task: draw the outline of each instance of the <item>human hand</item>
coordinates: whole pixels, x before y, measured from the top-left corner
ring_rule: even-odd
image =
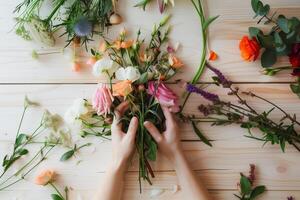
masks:
[[[111,129],[112,135],[113,160],[113,164],[117,167],[122,167],[127,165],[129,159],[133,153],[135,148],[134,142],[135,142],[136,133],[138,128],[138,119],[135,117],[132,118],[129,125],[128,129],[127,134],[122,131],[122,123],[120,123],[121,118],[124,113],[128,108],[129,105],[128,102],[122,102],[115,110],[115,116],[112,125]]]
[[[167,107],[162,107],[162,109],[166,119],[166,128],[165,132],[161,133],[160,132],[154,125],[154,124],[148,121],[145,122],[144,125],[157,143],[159,151],[169,159],[172,161],[174,161],[176,155],[181,154],[182,150],[180,145],[180,141],[178,127],[174,119],[172,114]]]

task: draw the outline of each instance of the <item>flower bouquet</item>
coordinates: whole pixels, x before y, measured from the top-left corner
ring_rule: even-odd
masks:
[[[105,121],[106,127],[112,122],[113,114],[114,109],[123,102],[127,101],[130,107],[121,120],[125,132],[127,131],[131,118],[135,116],[139,119],[138,134],[136,140],[136,147],[139,158],[139,180],[141,184],[141,179],[148,181],[151,185],[150,175],[154,177],[149,161],[156,161],[157,146],[155,142],[143,125],[145,121],[151,121],[157,126],[159,130],[163,131],[164,127],[164,116],[162,112],[161,106],[167,106],[172,112],[179,112],[179,104],[177,95],[169,88],[168,88],[164,82],[174,76],[184,64],[174,55],[175,49],[167,44],[170,27],[165,27],[170,17],[166,15],[159,24],[154,26],[149,42],[145,43],[145,39],[141,39],[141,33],[139,30],[134,40],[128,39],[127,33],[123,30],[117,39],[113,41],[105,40],[100,51],[92,50],[93,54],[96,54],[98,59],[93,66],[93,72],[101,81],[92,99],[92,105],[96,112],[95,118]]]

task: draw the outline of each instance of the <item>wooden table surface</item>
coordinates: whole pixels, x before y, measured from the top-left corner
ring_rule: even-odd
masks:
[[[43,107],[63,115],[66,110],[73,100],[80,97],[90,98],[95,88],[96,79],[92,76],[90,68],[84,68],[79,74],[71,71],[70,62],[61,54],[44,57],[37,61],[31,58],[31,50],[41,48],[32,42],[23,41],[11,31],[14,24],[12,11],[20,0],[9,1],[1,1],[0,6],[0,152],[0,160],[11,151],[17,125],[22,109],[24,95],[26,94],[33,100],[40,102]],[[248,172],[250,162],[257,165],[257,183],[266,185],[268,192],[260,199],[283,200],[290,194],[300,200],[300,167],[299,153],[289,146],[284,154],[277,146],[266,145],[263,149],[261,142],[251,140],[244,137],[247,132],[236,126],[220,127],[212,127],[208,124],[202,124],[200,128],[213,142],[214,147],[210,148],[201,143],[188,125],[181,125],[181,132],[182,144],[188,160],[199,177],[206,185],[215,199],[229,200],[234,199],[233,195],[236,191],[236,184],[239,179],[239,172]],[[241,60],[238,48],[239,39],[246,34],[248,27],[256,25],[250,5],[250,0],[206,0],[207,10],[210,15],[221,15],[217,22],[212,25],[210,30],[209,47],[218,53],[220,57],[214,64],[243,89],[250,89],[277,103],[289,112],[300,115],[299,99],[289,91],[289,83],[294,79],[288,74],[283,73],[275,77],[269,77],[262,74],[259,61],[252,63],[247,63]],[[111,155],[110,142],[102,141],[98,138],[86,139],[93,142],[93,146],[82,150],[77,157],[65,163],[60,162],[59,158],[64,150],[59,148],[52,153],[47,160],[24,181],[5,191],[0,193],[0,200],[22,199],[31,200],[50,199],[51,189],[34,185],[33,178],[41,169],[50,168],[55,169],[60,175],[58,182],[61,188],[66,185],[71,187],[71,200],[90,199],[103,175],[109,163]],[[177,0],[175,8],[168,11],[172,13],[172,23],[174,27],[171,36],[172,43],[181,42],[181,47],[178,53],[186,65],[182,73],[175,78],[190,79],[197,68],[201,52],[200,28],[197,17],[189,1],[185,0]],[[139,194],[137,167],[136,162],[132,164],[126,177],[124,200],[150,199],[150,194],[153,189],[163,189],[165,193],[153,199],[182,199],[179,194],[173,194],[173,189],[177,182],[176,175],[172,167],[165,158],[158,156],[158,161],[152,164],[156,176],[153,187],[143,183],[143,193]],[[131,33],[140,28],[148,36],[154,22],[158,22],[162,18],[154,4],[150,6],[147,13],[133,7],[134,1],[120,1],[119,10],[126,22],[111,29],[112,35],[120,30],[124,25]],[[300,0],[266,0],[271,6],[273,11],[291,16],[300,17]],[[22,130],[30,131],[41,115],[41,110],[31,109],[30,117],[26,119]],[[187,112],[195,113],[201,99],[196,96],[192,96],[187,107]],[[259,110],[269,109],[267,105],[259,101],[250,100],[251,104]],[[206,71],[201,81],[210,81],[211,73]],[[225,91],[216,89],[212,86],[210,90],[225,96]],[[280,119],[280,112],[273,112],[274,119]],[[25,160],[21,160],[14,168],[15,171]],[[288,60],[281,60],[280,65],[288,64]],[[37,149],[39,145],[33,146],[32,150]],[[176,88],[171,82],[170,87]]]

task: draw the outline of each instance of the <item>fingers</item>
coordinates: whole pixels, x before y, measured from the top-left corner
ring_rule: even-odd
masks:
[[[172,114],[169,109],[170,108],[168,108],[164,106],[161,107],[163,112],[166,119],[166,124],[167,126],[172,125],[174,125],[175,122],[174,121],[173,115]]]
[[[117,119],[121,118],[121,117],[128,108],[129,104],[126,100],[125,102],[123,102],[115,108],[114,114],[115,112],[115,116]]]
[[[160,132],[155,126],[154,124],[148,121],[147,121],[143,123],[145,124],[144,125],[148,131],[152,136],[157,143],[160,143],[162,139],[162,136]]]
[[[127,133],[127,135],[133,138],[135,138],[137,132],[138,126],[138,119],[135,117],[133,117],[130,122]]]
[[[122,131],[122,123],[121,125],[120,120],[125,111],[128,109],[129,104],[126,100],[125,102],[123,102],[119,105],[118,106],[115,110],[114,113],[115,114],[112,126],[113,129],[118,131]]]

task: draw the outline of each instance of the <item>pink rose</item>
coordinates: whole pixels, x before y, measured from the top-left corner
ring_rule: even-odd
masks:
[[[147,89],[148,94],[155,96],[156,98],[162,106],[166,106],[170,108],[172,112],[179,112],[180,108],[179,107],[178,96],[169,88],[164,84],[160,82],[161,83],[153,82],[155,81],[150,81],[148,84],[148,91]]]
[[[111,112],[110,111],[111,106],[114,99],[111,93],[111,90],[104,84],[99,84],[99,86],[94,94],[92,102],[93,107],[97,112],[98,115],[106,115]]]

